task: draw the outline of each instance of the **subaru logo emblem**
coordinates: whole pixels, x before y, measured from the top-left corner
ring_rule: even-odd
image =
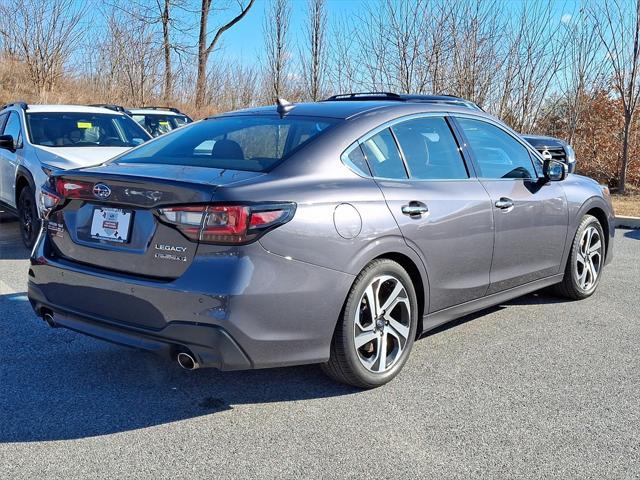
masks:
[[[102,183],[97,183],[93,188],[93,192],[94,196],[100,199],[107,199],[111,194],[111,189],[106,185]]]

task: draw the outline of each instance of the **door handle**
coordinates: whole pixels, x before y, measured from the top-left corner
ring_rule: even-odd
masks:
[[[513,200],[509,198],[505,197],[501,197],[498,201],[495,202],[495,206],[500,209],[505,210],[509,210],[513,208],[514,206]]]
[[[429,212],[428,208],[425,204],[416,201],[412,201],[407,205],[402,206],[401,210],[403,214],[411,216],[420,216]]]

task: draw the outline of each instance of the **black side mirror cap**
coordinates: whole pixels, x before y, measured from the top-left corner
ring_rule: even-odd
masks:
[[[15,143],[13,137],[10,135],[0,135],[0,148],[5,149],[12,151],[15,151]]]
[[[568,167],[566,163],[560,161],[549,159],[545,159],[543,165],[543,173],[545,178],[549,181],[562,181],[567,177],[568,173]]]

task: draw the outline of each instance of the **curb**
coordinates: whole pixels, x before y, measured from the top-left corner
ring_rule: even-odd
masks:
[[[633,217],[617,216],[615,219],[615,228],[623,228],[640,229],[640,217]]]

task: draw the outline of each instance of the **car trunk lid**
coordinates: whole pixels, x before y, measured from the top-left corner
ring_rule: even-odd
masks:
[[[65,202],[50,214],[47,230],[53,246],[52,253],[70,261],[132,275],[170,279],[177,278],[187,270],[197,252],[198,243],[188,238],[173,225],[163,220],[159,213],[160,208],[168,206],[209,204],[213,199],[216,188],[222,185],[229,185],[256,177],[260,173],[209,168],[166,165],[122,164],[108,164],[92,168],[65,172],[54,178],[58,191],[64,191]]]

